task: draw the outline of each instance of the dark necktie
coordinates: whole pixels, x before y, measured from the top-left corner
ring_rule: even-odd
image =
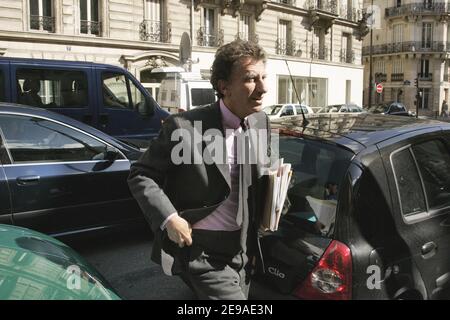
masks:
[[[249,148],[247,135],[244,133],[247,131],[248,127],[245,120],[243,118],[240,123],[241,128],[243,133],[241,137],[243,145],[243,149],[242,146],[240,151],[239,176],[239,203],[236,221],[239,226],[241,226],[243,221],[244,212],[248,212],[247,197],[247,193],[245,189],[248,188],[248,182],[245,182],[247,173],[249,157],[247,156],[249,152]]]

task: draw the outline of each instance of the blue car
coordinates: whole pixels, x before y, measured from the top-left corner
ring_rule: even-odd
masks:
[[[27,107],[4,103],[0,103],[0,223],[12,224],[30,228],[48,234],[59,236],[136,221],[143,218],[140,210],[129,190],[126,182],[131,162],[137,159],[141,154],[140,149],[111,137],[104,133],[71,118],[41,108]]]

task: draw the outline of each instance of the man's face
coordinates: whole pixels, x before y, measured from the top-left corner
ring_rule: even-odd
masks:
[[[242,119],[243,118],[255,112],[261,111],[262,107],[263,98],[267,90],[265,79],[266,79],[265,64],[262,60],[258,61],[248,57],[243,57],[234,66],[228,81],[219,80],[219,87],[224,97],[223,99],[225,104],[234,114]]]

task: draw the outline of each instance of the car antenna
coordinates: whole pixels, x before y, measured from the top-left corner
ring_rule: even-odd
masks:
[[[295,85],[292,74],[291,73],[289,65],[287,60],[286,59],[284,60],[287,66],[291,81],[293,87],[298,101],[300,104],[300,108],[303,120],[302,125],[304,127],[306,127],[309,123],[310,122],[306,119],[305,114],[303,108],[301,104],[301,101]]]

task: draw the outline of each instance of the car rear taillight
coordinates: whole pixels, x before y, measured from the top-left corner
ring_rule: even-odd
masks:
[[[325,300],[350,300],[352,296],[352,259],[350,249],[343,243],[336,241],[332,241],[317,265],[304,281],[294,291],[295,296],[302,299]]]

